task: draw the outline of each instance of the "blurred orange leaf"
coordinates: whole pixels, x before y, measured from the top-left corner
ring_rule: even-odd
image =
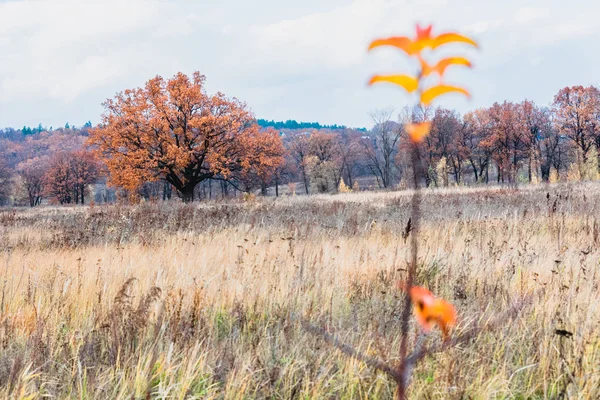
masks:
[[[416,35],[414,39],[404,36],[396,36],[387,38],[377,39],[370,43],[369,50],[382,46],[392,46],[401,49],[409,55],[414,55],[419,53],[426,48],[434,49],[448,43],[463,43],[478,47],[477,43],[468,37],[460,34],[451,32],[442,34],[435,36],[431,35],[432,26],[430,25],[424,28],[417,24],[416,29]]]
[[[423,76],[427,76],[433,73],[436,73],[440,75],[440,77],[444,75],[445,71],[449,66],[454,65],[462,65],[468,67],[472,67],[471,62],[467,59],[463,57],[450,57],[439,60],[434,66],[430,66],[422,59],[420,59],[421,64],[422,68],[422,72]]]
[[[393,37],[381,39],[377,39],[372,42],[367,50],[371,50],[377,47],[384,46],[391,46],[396,47],[404,51],[410,55],[414,54],[420,50],[415,47],[413,41],[407,37],[401,36]]]
[[[425,333],[429,332],[434,324],[439,326],[443,334],[444,338],[448,338],[449,328],[455,325],[456,321],[456,310],[451,304],[441,299],[436,299],[430,291],[421,287],[411,287],[409,291],[409,295],[413,304],[415,317]]]
[[[468,97],[470,97],[470,93],[466,89],[458,87],[446,85],[438,85],[430,88],[424,91],[421,95],[421,103],[424,105],[429,105],[433,100],[442,95],[449,93],[459,93],[463,94]]]
[[[431,43],[429,45],[433,50],[440,46],[449,43],[462,43],[469,44],[475,47],[478,47],[478,44],[473,40],[466,36],[456,33],[445,33],[431,39]]]
[[[420,123],[412,123],[407,125],[406,127],[410,140],[414,143],[421,143],[424,139],[429,133],[431,128],[431,122],[422,122]]]
[[[369,85],[376,83],[385,82],[394,84],[403,87],[407,92],[411,93],[417,90],[418,86],[418,80],[414,77],[407,75],[390,75],[386,76],[380,75],[375,75],[369,80]]]
[[[425,41],[431,39],[431,37],[432,25],[430,24],[423,28],[418,23],[416,26],[416,36],[415,41]]]

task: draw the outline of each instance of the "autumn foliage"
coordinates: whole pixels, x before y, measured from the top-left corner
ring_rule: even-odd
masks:
[[[428,333],[435,324],[441,329],[444,338],[448,337],[450,328],[456,324],[456,310],[451,304],[442,299],[435,298],[431,292],[425,288],[414,286],[409,289],[409,295],[413,304],[413,312],[417,320],[424,332]]]
[[[411,215],[406,230],[406,235],[410,234],[410,260],[407,271],[405,287],[408,293],[405,297],[404,306],[400,319],[401,330],[400,365],[396,368],[390,368],[388,372],[397,383],[396,397],[400,400],[406,399],[412,369],[418,360],[417,355],[422,352],[418,344],[412,354],[408,354],[409,318],[409,308],[412,303],[416,319],[425,334],[429,332],[433,324],[437,324],[441,329],[445,339],[448,340],[449,328],[456,322],[456,312],[453,306],[444,300],[436,299],[428,290],[414,285],[417,275],[418,253],[419,247],[417,238],[420,230],[421,208],[420,181],[423,177],[422,154],[422,144],[428,137],[433,125],[428,117],[429,106],[433,100],[442,95],[453,92],[471,96],[465,88],[445,84],[443,80],[446,69],[452,65],[471,66],[470,62],[463,57],[451,57],[440,60],[432,66],[425,60],[422,52],[426,49],[433,50],[448,43],[464,43],[477,47],[476,41],[457,33],[444,33],[433,37],[431,24],[424,29],[417,24],[415,38],[395,37],[373,40],[368,50],[381,46],[391,46],[401,49],[409,56],[418,59],[420,68],[416,76],[404,75],[374,75],[368,83],[388,82],[398,85],[409,93],[416,92],[420,95],[415,109],[420,110],[420,119],[414,111],[404,127],[411,145],[409,147],[414,191],[411,196]],[[436,73],[439,77],[439,83],[426,87],[426,76]],[[441,159],[441,164],[445,166],[445,159]]]
[[[22,186],[26,193],[30,208],[41,204],[44,193],[44,189],[46,174],[48,170],[48,162],[47,158],[35,157],[34,158],[28,159],[20,163],[17,168],[18,173],[21,179]]]
[[[4,161],[4,160],[0,159],[0,205],[4,205],[6,203],[10,193],[10,183],[12,176],[12,171],[8,167]],[[0,153],[0,158],[2,155]]]
[[[281,160],[281,150],[277,143],[266,145],[266,141],[280,140],[270,132],[262,133],[245,104],[234,98],[228,98],[221,93],[208,95],[204,89],[205,77],[196,71],[190,78],[180,72],[168,81],[159,76],[148,81],[143,88],[129,89],[106,101],[101,126],[90,133],[90,142],[107,165],[111,183],[133,191],[145,182],[161,179],[171,183],[185,202],[193,200],[195,187],[201,182],[208,179],[228,180],[237,174],[265,176],[268,169],[276,167]],[[259,155],[264,149],[268,151]]]
[[[98,179],[99,173],[99,165],[94,155],[87,151],[78,151],[76,152],[65,152],[57,153],[51,160],[47,171],[44,177],[44,182],[48,196],[55,201],[61,204],[85,204],[85,197],[88,185],[92,184]]]
[[[600,149],[600,91],[597,87],[591,86],[588,87],[578,86],[564,88],[559,91],[554,98],[553,107],[555,114],[555,120],[560,132],[572,140],[582,153],[583,161],[586,161],[589,152],[593,145]]]
[[[284,164],[284,158],[285,150],[281,139],[278,132],[271,128],[267,128],[263,133],[252,135],[253,142],[248,145],[253,150],[248,153],[242,163],[241,172],[237,174],[238,178],[244,185],[246,190],[251,191],[255,186],[259,186],[265,195],[267,186],[270,183],[280,167]]]
[[[420,68],[416,76],[402,74],[386,75],[375,75],[370,79],[369,84],[384,82],[391,83],[399,86],[409,93],[417,92],[419,97],[419,104],[426,107],[430,105],[437,97],[449,93],[459,93],[469,97],[470,93],[464,88],[443,83],[444,74],[447,68],[453,65],[471,67],[471,62],[464,57],[453,56],[441,59],[432,65],[427,62],[423,54],[424,50],[429,49],[434,50],[441,46],[451,43],[461,43],[477,47],[477,43],[472,39],[460,34],[452,32],[440,34],[436,36],[432,34],[432,25],[423,28],[417,24],[414,38],[398,36],[374,40],[369,46],[369,50],[384,46],[389,46],[397,48],[405,52],[408,56],[417,60]],[[430,126],[429,121],[414,121],[406,127],[409,137],[413,142],[420,143],[429,132]],[[435,73],[439,76],[439,82],[434,85],[427,86],[425,77]]]

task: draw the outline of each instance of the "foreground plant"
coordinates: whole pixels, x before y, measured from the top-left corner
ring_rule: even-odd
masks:
[[[400,353],[401,362],[399,370],[402,379],[398,382],[398,399],[405,399],[412,364],[409,363],[408,350],[410,303],[414,302],[417,319],[423,328],[427,331],[433,318],[440,326],[446,338],[448,334],[447,327],[455,321],[454,309],[446,303],[436,302],[431,294],[423,289],[413,287],[416,274],[418,255],[418,234],[420,223],[420,210],[421,196],[419,190],[423,176],[420,155],[420,145],[431,129],[431,121],[417,121],[413,119],[405,128],[411,143],[411,160],[413,172],[413,193],[411,203],[411,255],[406,282],[407,293],[401,318],[402,335]],[[470,92],[461,87],[444,84],[443,78],[448,66],[457,65],[470,67],[471,63],[465,57],[451,57],[442,59],[433,65],[426,61],[423,52],[429,49],[433,51],[446,44],[459,43],[477,47],[477,42],[463,35],[454,32],[442,33],[434,37],[431,24],[424,28],[418,25],[413,39],[404,36],[376,39],[369,45],[369,50],[384,46],[391,46],[399,49],[418,62],[419,66],[416,75],[395,74],[391,75],[375,75],[369,80],[370,85],[380,82],[388,82],[399,86],[409,93],[417,92],[418,98],[417,106],[426,107],[439,96],[449,93],[459,93],[470,97]],[[434,72],[439,76],[439,82],[428,87],[426,78]],[[440,313],[446,314],[444,318],[440,318]]]
[[[405,399],[412,369],[418,360],[426,354],[422,350],[425,334],[429,333],[434,324],[441,328],[445,344],[449,344],[449,330],[456,322],[456,311],[452,305],[443,300],[435,298],[431,292],[426,289],[414,286],[418,256],[418,234],[420,222],[420,209],[421,197],[419,189],[423,176],[420,155],[420,145],[431,130],[431,122],[424,120],[413,120],[404,127],[411,143],[411,160],[413,171],[413,192],[411,202],[411,216],[407,230],[411,236],[411,256],[405,284],[402,285],[406,292],[401,319],[401,329],[400,366],[393,367],[379,361],[375,361],[342,344],[322,330],[316,329],[304,321],[304,327],[323,336],[342,351],[388,373],[398,383],[397,399]],[[410,94],[415,93],[419,96],[416,106],[427,107],[439,96],[450,93],[457,93],[470,97],[470,93],[464,88],[444,83],[444,73],[452,65],[471,67],[471,63],[467,58],[456,56],[444,58],[434,63],[428,62],[423,54],[425,50],[434,50],[446,44],[457,43],[478,47],[477,43],[466,36],[453,32],[443,33],[436,36],[432,34],[432,26],[422,27],[417,24],[414,38],[399,36],[377,39],[370,44],[369,51],[379,47],[388,46],[398,48],[419,63],[416,75],[399,74],[383,75],[375,75],[369,80],[369,85],[377,83],[389,83],[399,86]],[[408,350],[411,302],[413,306],[415,316],[422,329],[422,333],[417,340],[414,351],[409,357]],[[433,74],[438,75],[439,81],[433,85],[427,86],[427,78]]]
[[[424,333],[429,333],[434,325],[438,326],[442,332],[444,339],[448,339],[449,335],[449,329],[456,324],[456,311],[454,306],[442,299],[435,298],[430,291],[421,287],[411,287],[408,292],[413,305],[413,312],[416,319]]]

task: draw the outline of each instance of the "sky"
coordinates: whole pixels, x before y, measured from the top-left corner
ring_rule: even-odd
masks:
[[[466,55],[474,61],[474,70],[452,69],[445,81],[468,87],[474,96],[469,100],[456,95],[447,96],[435,104],[462,112],[504,101],[532,100],[542,105],[550,104],[555,93],[564,86],[600,84],[600,22],[600,2],[593,0],[511,0],[493,1],[471,0],[167,0],[0,0],[0,127],[45,126],[82,125],[89,120],[97,124],[103,111],[102,102],[123,90],[142,86],[147,80],[157,75],[167,78],[180,71],[190,74],[198,70],[207,77],[207,92],[212,93],[219,91],[246,102],[257,118],[306,121],[361,127],[373,126],[369,113],[380,108],[394,107],[399,109],[413,100],[396,87],[385,85],[367,87],[366,82],[374,73],[408,73],[415,69],[397,49],[381,48],[368,53],[366,49],[373,38],[413,34],[415,22],[434,25],[434,32],[457,31],[470,35],[480,43],[480,51],[457,46],[444,50],[449,54]]]

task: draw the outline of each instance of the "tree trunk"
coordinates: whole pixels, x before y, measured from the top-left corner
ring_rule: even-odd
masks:
[[[347,167],[347,174],[349,187],[352,188],[354,187],[354,183],[352,174],[351,169]]]
[[[542,179],[544,182],[548,182],[549,180],[550,170],[550,166],[541,165],[541,171]]]
[[[197,185],[197,183],[192,183],[190,182],[180,188],[176,188],[180,194],[181,198],[184,203],[189,203],[194,201],[195,199],[195,188]]]
[[[384,163],[384,173],[382,177],[382,180],[384,188],[388,188],[390,186],[391,172],[391,165],[389,160],[386,156]]]
[[[304,186],[305,184],[305,191],[308,196],[309,194],[309,184],[307,175],[305,171],[302,171]]]
[[[181,196],[184,203],[189,203],[194,201],[194,192],[192,189],[191,191],[181,192]]]
[[[471,165],[473,170],[474,175],[475,183],[477,183],[479,182],[478,171],[477,173],[477,168],[473,160],[470,160]]]
[[[221,181],[222,198],[224,199],[224,198],[228,197],[229,191],[228,182],[226,181]]]
[[[169,182],[165,181],[164,180],[163,187],[163,201],[170,200],[171,198],[172,190]]]

